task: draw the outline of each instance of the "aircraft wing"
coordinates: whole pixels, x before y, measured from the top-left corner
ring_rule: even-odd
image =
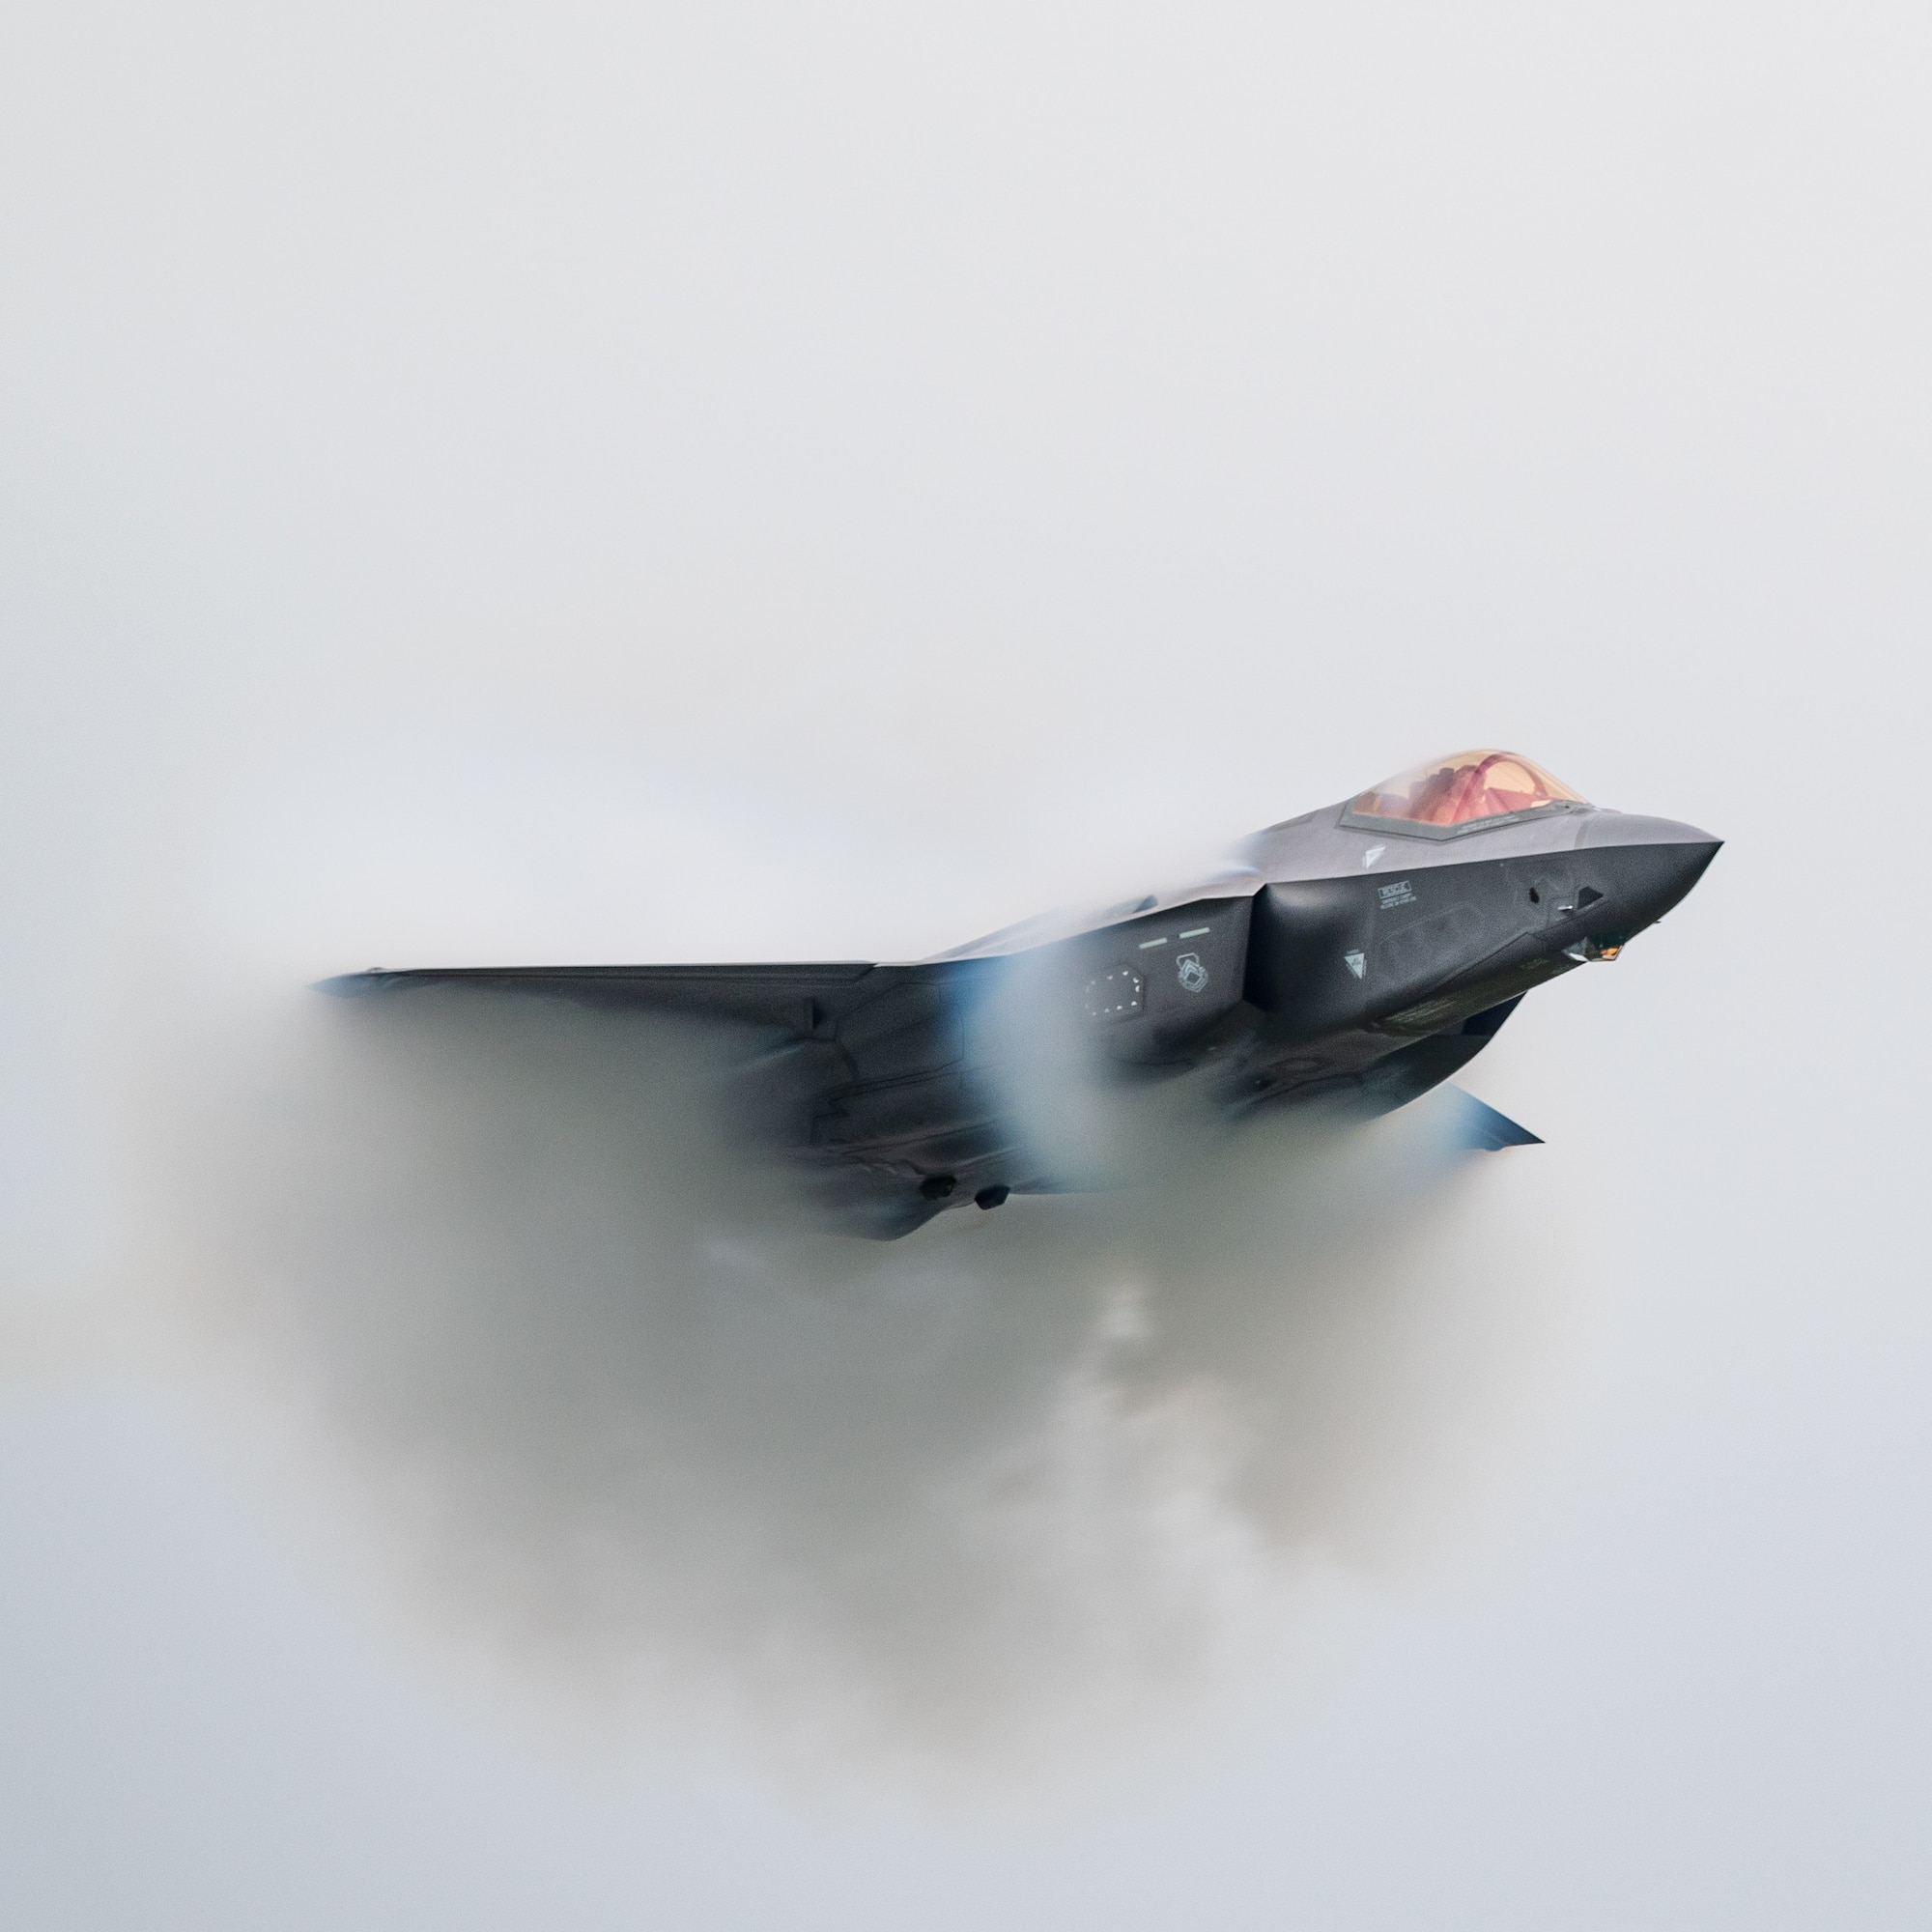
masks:
[[[830,1020],[915,980],[936,978],[932,968],[874,965],[864,961],[804,964],[611,965],[371,970],[320,981],[317,989],[337,997],[354,998],[405,993],[434,987],[468,987],[484,991],[556,998],[606,1010],[653,1010],[788,1031],[810,1037]]]
[[[418,991],[468,988],[491,994],[557,999],[607,1011],[669,1014],[767,1035],[758,1068],[765,1101],[749,1116],[753,1130],[796,1157],[836,1223],[856,1234],[891,1238],[938,1213],[957,1176],[1000,1155],[1011,1141],[995,1097],[966,1065],[961,992],[989,970],[989,961],[950,961],[894,965],[860,962],[371,970],[321,981],[316,990],[355,1000],[404,998]],[[938,1172],[945,1185],[921,1193],[921,1180]]]

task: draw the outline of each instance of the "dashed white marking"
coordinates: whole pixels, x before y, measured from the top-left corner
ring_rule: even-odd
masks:
[[[1145,942],[1141,942],[1138,950],[1149,950],[1152,948],[1163,946],[1168,943],[1166,937],[1162,936]]]
[[[1211,931],[1210,927],[1204,926],[1183,931],[1178,936],[1183,940],[1195,937],[1206,936]]]

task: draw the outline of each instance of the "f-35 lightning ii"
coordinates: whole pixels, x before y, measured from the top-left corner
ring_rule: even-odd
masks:
[[[1092,1184],[1028,1128],[1021,1094],[1063,1074],[1100,1095],[1191,1074],[1206,1105],[1226,1117],[1318,1103],[1364,1118],[1397,1108],[1442,1083],[1483,1050],[1528,990],[1588,962],[1609,960],[1690,893],[1721,842],[1689,825],[1598,808],[1520,754],[1480,749],[1434,760],[1342,802],[1265,828],[1236,847],[1236,863],[1187,885],[1083,915],[1044,915],[921,962],[372,970],[322,982],[334,995],[393,996],[437,986],[560,998],[601,1009],[668,1013],[744,1031],[757,1049],[748,1076],[758,1122],[839,1228],[879,1239],[905,1236],[947,1208]],[[1495,1149],[1538,1139],[1471,1096],[1458,1095],[1466,1144]]]

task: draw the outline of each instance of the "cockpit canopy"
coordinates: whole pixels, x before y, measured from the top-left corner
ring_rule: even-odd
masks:
[[[1502,750],[1474,750],[1438,758],[1385,781],[1355,798],[1350,808],[1350,815],[1436,826],[1458,826],[1563,804],[1586,804],[1586,800],[1528,759]]]

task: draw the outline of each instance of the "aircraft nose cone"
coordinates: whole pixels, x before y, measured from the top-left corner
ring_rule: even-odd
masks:
[[[1635,925],[1646,925],[1662,917],[1690,893],[1724,842],[1697,828],[1677,821],[1604,810],[1593,815],[1583,829],[1578,849],[1610,874],[1613,895],[1626,918],[1634,917]]]

